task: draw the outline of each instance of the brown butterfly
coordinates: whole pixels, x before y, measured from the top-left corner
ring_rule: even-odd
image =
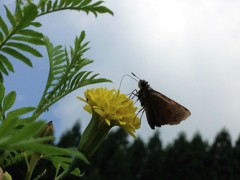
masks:
[[[159,92],[156,91],[151,88],[147,81],[143,80],[139,80],[139,81],[138,85],[140,89],[137,93],[138,98],[140,101],[141,105],[145,111],[146,113],[147,120],[149,125],[152,129],[155,129],[155,125],[157,127],[161,127],[161,125],[169,124],[172,125],[178,124],[183,120],[184,120],[191,115],[191,113],[188,109],[167,97]],[[135,77],[137,77],[136,76],[132,73]]]

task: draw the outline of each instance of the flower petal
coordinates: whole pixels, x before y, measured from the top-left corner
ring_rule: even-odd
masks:
[[[85,110],[91,114],[92,114],[92,109],[90,105],[86,105],[82,108]]]

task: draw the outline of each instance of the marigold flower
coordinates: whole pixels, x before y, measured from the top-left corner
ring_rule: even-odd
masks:
[[[134,107],[134,104],[132,100],[128,98],[125,94],[121,94],[120,91],[115,89],[109,90],[106,88],[99,88],[95,89],[89,89],[84,93],[85,97],[86,98],[77,97],[81,100],[87,103],[84,107],[84,109],[88,112],[92,114],[94,112],[101,116],[104,121],[107,125],[111,127],[115,126],[119,126],[126,130],[129,134],[135,137],[135,130],[140,128],[140,120],[136,115],[136,113],[137,107]]]

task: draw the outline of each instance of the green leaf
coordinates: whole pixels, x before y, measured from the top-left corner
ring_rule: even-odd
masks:
[[[86,35],[85,31],[82,31],[79,38],[76,38],[75,42],[75,46],[83,41]]]
[[[29,66],[32,67],[32,64],[30,59],[14,49],[7,47],[0,49],[2,51],[16,58],[17,59],[21,60],[23,62]]]
[[[65,62],[65,60],[63,59],[65,56],[65,54],[62,54],[57,57],[59,58],[58,61],[54,61],[53,64],[55,66],[59,65]]]
[[[1,72],[0,73],[0,82],[3,83],[3,76]]]
[[[4,41],[3,40],[4,37],[1,31],[0,32],[0,43]]]
[[[13,42],[10,42],[6,43],[6,46],[9,46],[14,47],[18,49],[22,50],[31,54],[37,57],[42,57],[42,56],[39,51],[38,51],[30,46],[26,44]]]
[[[8,34],[9,34],[7,25],[6,24],[0,15],[0,30],[1,28],[4,33],[6,37]]]
[[[83,75],[87,72],[85,71],[83,71],[81,72],[76,75],[75,74],[75,78],[74,76],[73,78],[69,84],[69,88],[73,89],[77,87],[78,83]]]
[[[21,29],[23,30],[19,30],[17,33],[22,35],[32,37],[39,38],[40,39],[44,37],[42,33],[36,31],[31,29]]]
[[[8,71],[7,70],[3,64],[4,63],[0,62],[0,72],[2,72],[6,75],[8,75]]]
[[[22,41],[37,45],[44,45],[45,43],[42,39],[30,37],[20,36],[15,36],[11,38],[13,40]]]
[[[98,6],[104,2],[102,1],[98,1],[92,4],[90,5],[93,6]]]
[[[38,121],[39,122],[30,123],[26,124],[23,129],[18,130],[8,139],[8,143],[11,144],[17,144],[24,139],[27,141],[30,137],[34,137],[35,136],[40,132],[41,128],[38,127],[42,127],[44,124],[44,122]],[[24,143],[24,142],[25,141],[21,142]]]
[[[76,6],[81,3],[82,0],[73,0],[71,6]]]
[[[81,4],[81,6],[85,6],[91,3],[92,0],[84,0]]]
[[[48,1],[47,4],[47,11],[49,11],[51,9],[52,5],[52,1]]]
[[[24,16],[23,18],[23,22],[30,22],[34,20],[37,16],[38,14],[37,6],[34,4],[29,4],[29,5],[24,7],[23,12]]]
[[[34,143],[39,141],[38,140],[38,139],[40,140],[44,138],[34,138],[36,139],[32,139],[24,141],[20,142],[22,143],[17,143],[13,145],[16,147],[23,147],[20,149],[26,150],[30,150],[36,152],[40,152],[44,154],[53,155],[68,155],[72,157],[73,156],[77,157],[87,163],[88,163],[88,161],[84,154],[76,150],[67,149],[63,148],[61,148],[46,144]],[[44,141],[46,140],[45,138]]]
[[[23,17],[23,13],[21,7],[20,8],[20,3],[18,3],[17,2],[15,11],[16,21],[21,22]]]
[[[75,168],[70,174],[72,174],[79,177],[79,176],[83,176],[83,173],[82,175],[79,168]]]
[[[11,92],[5,96],[4,100],[3,101],[3,110],[5,111],[11,108],[14,103],[16,99],[16,93],[17,92],[13,91]]]
[[[0,60],[1,62],[9,71],[14,72],[14,69],[12,64],[11,63],[4,55],[0,54]]]
[[[8,19],[13,27],[16,27],[16,21],[14,17],[10,11],[7,7],[7,6],[4,5],[7,15]]]
[[[16,118],[8,118],[10,119],[5,119],[0,126],[0,141],[1,142],[1,140],[4,141],[2,140],[4,137],[9,136],[10,136],[10,134],[11,130],[15,127],[15,123],[16,124],[18,119]],[[1,143],[0,144],[0,148],[1,147]]]
[[[55,10],[57,6],[58,2],[58,0],[56,0],[53,5],[53,8],[51,9]]]
[[[35,27],[41,27],[41,23],[37,22],[32,22],[29,24]]]
[[[45,11],[45,8],[46,0],[40,0],[38,4],[39,9],[43,12]]]
[[[9,112],[7,115],[7,117],[11,117],[9,116],[15,117],[19,117],[26,114],[31,112],[35,110],[37,108],[33,107],[21,107],[23,108],[19,108]]]
[[[66,1],[65,0],[65,5],[63,6],[68,7],[69,7],[69,5],[73,2],[70,0]]]
[[[111,10],[104,6],[97,6],[99,7],[94,7],[94,10],[98,12],[99,13],[103,13],[101,14],[105,13],[108,13],[112,15],[114,15],[114,14]]]
[[[59,7],[63,7],[66,1],[67,0],[61,0],[59,4]]]
[[[34,24],[34,22],[33,22],[36,17],[37,17],[38,13],[37,6],[34,4],[32,3],[24,7],[24,9],[22,11],[22,15],[23,15],[20,22],[22,22],[20,26],[21,29],[23,29],[31,25],[36,26],[42,25],[38,22],[37,23],[39,24]]]
[[[5,93],[5,88],[3,84],[1,82],[0,85],[0,106],[1,108],[1,104],[3,100]]]

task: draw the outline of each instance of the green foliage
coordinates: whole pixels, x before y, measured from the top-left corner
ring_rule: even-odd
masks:
[[[40,8],[42,14],[44,14],[55,11],[66,10],[66,9],[71,10],[76,10],[86,12],[88,15],[88,13],[92,13],[96,16],[100,13],[108,13],[113,15],[113,13],[111,10],[104,6],[102,6],[103,2],[104,1],[98,1],[94,3],[93,4],[92,0],[54,0],[56,1],[48,0],[40,0],[39,4],[38,5]]]
[[[82,69],[94,61],[84,57],[84,53],[89,49],[88,46],[89,42],[85,42],[85,31],[81,32],[80,36],[76,37],[74,45],[69,51],[61,46],[54,46],[47,37],[37,30],[42,24],[35,20],[40,16],[63,10],[73,10],[82,11],[86,13],[92,13],[96,16],[102,13],[106,13],[113,14],[111,10],[102,5],[103,1],[92,2],[91,0],[39,0],[38,2],[30,0],[26,1],[16,0],[15,9],[13,12],[5,5],[5,14],[0,14],[0,167],[7,168],[21,162],[25,159],[27,166],[27,173],[26,177],[30,179],[32,175],[32,171],[36,164],[32,166],[29,160],[34,154],[45,158],[49,160],[54,164],[56,171],[56,178],[60,171],[68,169],[72,159],[76,157],[84,163],[89,163],[84,155],[75,149],[61,148],[46,143],[55,138],[51,135],[43,136],[39,136],[45,126],[45,122],[38,120],[38,117],[55,103],[68,94],[77,89],[87,85],[104,82],[110,82],[110,80],[103,78],[97,78],[98,74]],[[6,94],[4,84],[4,77],[15,71],[13,60],[17,60],[22,62],[32,68],[32,57],[42,58],[42,55],[38,49],[38,45],[46,47],[48,54],[49,65],[50,65],[47,83],[40,101],[37,107],[22,107],[13,109],[17,96],[17,91],[12,91]],[[46,170],[44,169],[36,175],[37,180],[46,174]],[[72,173],[79,176],[81,170],[75,169]]]
[[[87,59],[83,57],[84,53],[89,49],[87,46],[89,42],[84,43],[85,33],[86,32],[82,32],[80,36],[76,37],[74,47],[70,47],[70,54],[67,53],[67,50],[62,48],[62,46],[58,46],[54,47],[47,38],[46,41],[46,45],[48,53],[49,59],[50,69],[47,83],[41,100],[35,112],[35,116],[37,116],[48,109],[49,107],[63,97],[75,90],[81,87],[92,84],[103,82],[111,82],[104,78],[96,78],[99,74],[94,74],[90,71],[82,71],[82,68],[94,61]]]
[[[165,147],[162,147],[162,141],[158,132],[155,133],[147,142],[139,139],[129,142],[128,137],[125,131],[119,128],[117,131],[110,132],[100,149],[89,159],[92,164],[85,166],[81,166],[81,173],[85,173],[82,179],[92,180],[90,179],[137,179],[141,180],[148,179],[168,179],[166,178],[176,179],[239,179],[240,155],[240,136],[237,140],[234,146],[225,146],[223,151],[227,154],[234,152],[231,156],[218,156],[218,160],[213,160],[213,153],[212,149],[218,148],[222,149],[221,145],[217,147],[214,145],[217,144],[229,144],[230,137],[225,129],[218,133],[213,143],[209,145],[206,141],[203,140],[201,134],[197,133],[194,136],[191,140],[187,140],[184,133],[179,134],[175,141]],[[68,140],[67,145],[68,143],[70,148],[75,141],[72,137],[72,134],[76,134],[79,130],[75,129],[80,126],[76,124],[61,137],[60,142],[61,142],[63,138]],[[53,171],[48,171],[44,176],[44,179],[51,179]],[[48,166],[38,166],[39,170],[45,168],[50,169],[52,165],[48,163]],[[79,179],[79,177],[70,175],[65,179]],[[232,170],[228,175],[228,169]],[[15,171],[8,170],[10,173]]]
[[[10,109],[13,105],[16,99],[16,92],[14,91],[11,92],[4,97],[5,88],[4,87],[1,82],[0,84],[2,92],[1,95],[2,97],[0,99],[0,106],[1,112],[0,117],[1,115],[1,121],[3,121],[3,118],[6,111]]]
[[[47,155],[65,155],[74,156],[78,157],[86,162],[87,162],[85,156],[81,153],[75,150],[60,148],[45,144],[43,143],[47,140],[54,139],[50,136],[46,137],[38,137],[38,135],[42,129],[45,123],[42,121],[28,121],[32,118],[21,118],[21,116],[26,114],[36,109],[32,107],[23,107],[25,108],[18,109],[8,112],[5,119],[2,115],[1,118],[2,122],[0,128],[0,145],[1,149],[0,154],[1,154],[0,165],[3,167],[10,165],[10,163],[14,163],[20,160],[24,156],[19,155],[16,150],[26,151],[31,152],[39,152],[43,153]],[[11,103],[9,104],[14,104],[12,99],[16,99],[13,93],[9,93],[4,99],[3,97],[3,103],[6,99],[10,99]],[[9,107],[9,105],[5,106]]]
[[[102,5],[104,1],[98,1],[93,3],[92,0],[54,0],[56,1],[48,0],[41,0],[36,4],[31,3],[24,1],[20,1],[16,2],[16,8],[14,13],[11,12],[7,6],[5,6],[5,16],[6,20],[4,20],[4,17],[0,16],[0,77],[1,83],[3,80],[2,73],[9,76],[9,71],[14,73],[14,69],[11,58],[21,61],[32,68],[32,63],[28,55],[31,55],[37,57],[42,57],[41,52],[31,45],[45,45],[44,35],[36,30],[42,24],[34,20],[40,16],[58,11],[67,10],[73,10],[82,11],[87,13],[92,13],[96,16],[103,13],[108,13],[113,15],[112,11],[106,7]]]
[[[42,25],[38,22],[33,21],[38,17],[38,11],[37,6],[33,4],[28,4],[30,5],[21,7],[17,2],[16,7],[14,14],[10,12],[7,6],[5,6],[6,16],[7,21],[5,21],[1,15],[0,18],[0,73],[7,75],[9,74],[9,71],[14,72],[14,68],[11,62],[10,58],[14,58],[23,62],[28,66],[32,67],[32,63],[28,55],[28,54],[32,55],[36,57],[42,57],[41,53],[31,45],[44,45],[43,37],[42,33],[36,31],[31,28],[34,27],[39,27]]]

